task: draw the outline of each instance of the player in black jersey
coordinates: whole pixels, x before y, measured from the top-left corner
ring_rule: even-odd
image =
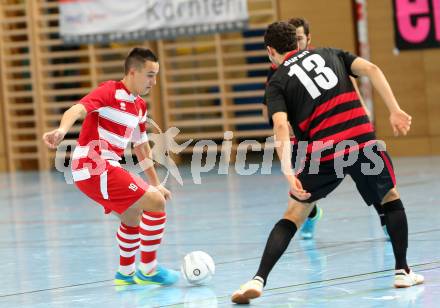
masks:
[[[306,19],[299,17],[295,18],[291,18],[288,22],[296,27],[296,31],[297,45],[300,50],[306,50],[313,49],[311,42],[310,24]],[[314,207],[301,228],[300,232],[302,239],[312,239],[314,235],[315,224],[321,219],[323,210],[315,204]],[[385,219],[382,207],[380,203],[374,204],[373,205],[379,217],[381,225],[387,239],[389,240],[389,236],[386,229]],[[364,103],[360,94],[360,92],[354,77],[350,76],[350,79],[362,105],[364,107],[367,114],[369,117],[369,112]],[[266,84],[268,84],[272,75],[276,72],[277,66],[273,63],[269,70]],[[292,142],[293,152],[297,151],[297,147],[296,138],[291,138]],[[267,109],[263,109],[263,113],[267,115]],[[264,104],[266,105],[265,97],[264,99]]]
[[[424,282],[423,276],[416,274],[409,269],[406,258],[408,239],[408,228],[406,215],[396,187],[395,178],[391,160],[385,150],[376,139],[373,127],[350,81],[349,76],[367,76],[376,90],[384,101],[390,113],[390,122],[395,135],[406,135],[410,128],[412,118],[400,108],[388,83],[381,70],[376,65],[340,49],[322,48],[301,51],[297,48],[297,44],[294,25],[284,22],[277,22],[270,25],[266,31],[264,39],[271,62],[278,66],[266,89],[266,94],[269,116],[273,123],[277,153],[280,159],[283,172],[290,186],[290,196],[287,209],[283,218],[275,225],[270,234],[256,276],[231,295],[234,303],[248,303],[252,299],[260,296],[269,274],[275,264],[284,252],[297,230],[308,216],[315,202],[331,193],[341,182],[346,175],[350,175],[356,184],[357,189],[367,204],[380,203],[383,207],[387,227],[390,237],[396,262],[394,287],[408,287]],[[291,162],[289,124],[293,129],[294,133],[305,153],[304,158]],[[299,173],[293,174],[293,166],[299,162],[306,161],[299,166]]]

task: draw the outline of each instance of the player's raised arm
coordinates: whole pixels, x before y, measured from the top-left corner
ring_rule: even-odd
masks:
[[[366,76],[370,79],[373,86],[378,92],[385,103],[390,113],[390,121],[393,131],[396,136],[400,134],[406,135],[410,129],[412,117],[402,110],[399,105],[385,76],[378,66],[362,58],[358,57],[353,62],[351,66],[352,72],[357,75]]]
[[[86,109],[82,104],[76,104],[68,109],[63,115],[60,124],[58,128],[49,132],[46,132],[43,136],[43,140],[49,148],[55,149],[63,139],[66,134],[77,120],[84,117],[87,114]]]

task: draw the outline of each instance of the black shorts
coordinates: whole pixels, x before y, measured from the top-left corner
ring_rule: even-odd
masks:
[[[312,163],[309,159],[305,164],[303,169],[297,176],[303,187],[307,192],[311,193],[311,197],[307,200],[300,200],[291,194],[289,195],[294,199],[301,202],[310,203],[326,197],[330,193],[342,182],[346,175],[350,175],[354,181],[359,192],[368,205],[381,203],[386,194],[396,185],[395,178],[392,162],[386,151],[381,149],[379,144],[375,143],[357,151],[352,152],[344,156],[338,157],[331,161],[316,163]],[[352,159],[355,161],[350,165],[346,164],[347,159]],[[358,159],[354,160],[355,155]],[[292,161],[293,165],[296,162]]]

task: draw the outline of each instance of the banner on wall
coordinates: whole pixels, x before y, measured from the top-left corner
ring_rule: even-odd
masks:
[[[416,49],[435,48],[440,47],[440,0],[393,0],[395,36],[396,47],[400,50]]]
[[[235,31],[243,29],[247,26],[248,17],[247,0],[128,0],[124,1],[118,0],[60,0],[60,35],[65,42],[73,44],[90,43],[97,43],[122,41],[169,39],[181,36],[190,36],[220,32]]]

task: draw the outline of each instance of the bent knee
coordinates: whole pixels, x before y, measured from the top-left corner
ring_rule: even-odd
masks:
[[[301,216],[296,214],[297,213],[292,213],[286,212],[284,216],[282,217],[294,223],[297,227],[298,228],[300,228],[303,224],[305,220],[305,218]]]
[[[301,203],[301,202],[291,200],[289,203],[288,209],[286,211],[283,217],[295,223],[298,228],[304,223],[308,216],[313,206],[312,204]]]
[[[141,199],[140,207],[145,211],[161,212],[165,210],[165,204],[166,200],[160,192],[148,192],[144,194],[144,195]]]
[[[123,212],[120,216],[122,222],[129,226],[137,226],[139,223],[142,212],[142,209],[139,207],[134,206],[136,207],[132,207],[128,208],[124,213]]]
[[[122,214],[128,217],[139,217],[142,213],[142,209],[139,207],[133,207],[133,206],[129,208]]]
[[[400,196],[396,188],[394,187],[386,194],[382,201],[382,205],[383,204],[400,199]]]

